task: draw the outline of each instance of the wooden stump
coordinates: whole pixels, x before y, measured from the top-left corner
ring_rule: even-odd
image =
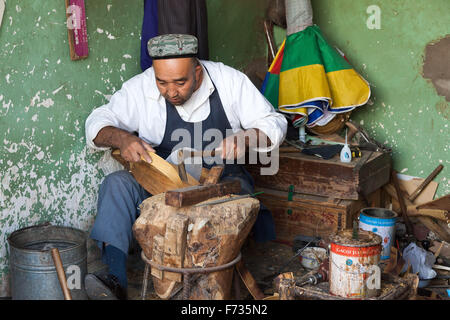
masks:
[[[259,209],[259,200],[252,198],[241,199],[213,205],[199,206],[192,206],[177,208],[165,204],[165,194],[163,193],[146,199],[141,205],[141,213],[133,227],[134,234],[146,257],[150,259],[158,259],[153,261],[169,267],[184,268],[203,268],[223,265],[236,258],[256,219]],[[222,271],[204,274],[191,274],[191,288],[189,294],[189,299],[198,300],[215,300],[230,299],[233,271],[233,267]],[[152,267],[152,275],[155,290],[159,297],[165,299],[169,298],[177,286],[181,285],[182,275],[170,272],[159,272]],[[204,201],[208,202],[226,197],[217,197]],[[153,248],[157,248],[158,252],[153,252]]]

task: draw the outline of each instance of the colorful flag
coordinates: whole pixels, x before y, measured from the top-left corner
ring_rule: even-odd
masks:
[[[324,38],[318,26],[314,25],[308,27],[302,31],[288,35],[270,68],[263,85],[262,92],[278,111],[291,115],[295,127],[303,125],[310,127],[317,125],[326,125],[338,113],[347,112],[367,103],[371,93],[369,84],[355,71],[342,54],[328,44]]]

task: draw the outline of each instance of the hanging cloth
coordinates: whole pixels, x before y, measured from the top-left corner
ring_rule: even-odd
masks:
[[[149,55],[147,47],[148,40],[158,35],[158,0],[144,0],[144,14],[142,26],[141,43],[141,57],[140,61],[142,72],[152,66],[152,59]]]
[[[198,58],[204,60],[209,60],[208,36],[207,27],[207,9],[205,0],[158,0],[158,35],[179,33],[184,34],[188,34],[196,36],[198,40]]]

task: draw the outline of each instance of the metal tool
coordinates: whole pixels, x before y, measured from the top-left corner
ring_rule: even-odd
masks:
[[[287,139],[283,140],[288,144],[300,150],[303,150],[307,145],[304,143],[300,141],[296,142],[297,141],[292,141]]]
[[[316,285],[321,282],[327,281],[329,276],[329,260],[327,257],[321,264],[317,272],[318,273],[313,274],[309,276],[303,281],[299,283],[296,283],[297,286],[312,285]]]
[[[260,191],[262,192],[259,192],[251,194],[247,194],[229,198],[216,200],[204,203],[202,203],[194,205],[194,207],[199,207],[209,205],[213,205],[227,202],[237,200],[246,198],[250,197],[254,197],[260,194],[264,193],[264,191]]]

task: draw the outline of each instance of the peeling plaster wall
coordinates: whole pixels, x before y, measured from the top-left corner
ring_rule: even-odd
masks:
[[[57,225],[71,226],[87,231],[92,225],[96,211],[97,190],[105,174],[117,169],[108,154],[92,152],[86,148],[84,133],[84,121],[92,109],[107,102],[111,94],[120,88],[123,82],[139,72],[140,38],[143,11],[142,1],[127,1],[125,6],[123,0],[104,0],[86,1],[87,26],[90,53],[88,60],[70,61],[64,1],[52,0],[7,0],[5,13],[0,31],[0,296],[8,296],[8,255],[7,236],[16,229],[48,221]]]
[[[436,44],[450,35],[450,0],[395,0],[313,0],[314,22],[319,25],[329,42],[343,50],[354,67],[370,82],[372,89],[372,97],[368,104],[360,108],[352,114],[352,119],[361,124],[375,139],[392,147],[394,168],[401,173],[426,178],[439,164],[443,164],[444,168],[435,180],[440,184],[435,197],[450,193],[450,144],[450,132],[449,123],[450,103],[443,94],[439,94],[431,79],[424,78],[424,66],[429,45]],[[437,83],[449,88],[448,70],[444,70],[449,61],[449,52],[441,49],[447,44],[442,43],[432,57],[434,66],[441,64],[443,80]],[[367,12],[367,8],[372,5],[380,7],[381,29],[370,30],[366,23],[370,16]]]

